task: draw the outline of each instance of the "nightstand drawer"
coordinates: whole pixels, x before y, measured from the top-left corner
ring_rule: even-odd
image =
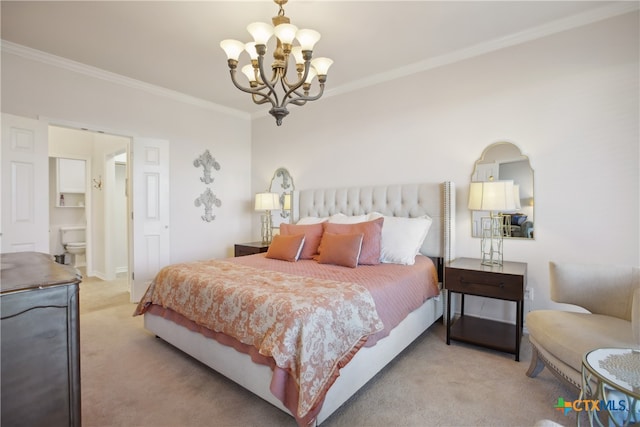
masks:
[[[452,291],[472,295],[497,298],[507,300],[521,300],[524,296],[524,285],[521,277],[487,272],[475,271],[450,268],[446,268],[445,279],[446,289]]]

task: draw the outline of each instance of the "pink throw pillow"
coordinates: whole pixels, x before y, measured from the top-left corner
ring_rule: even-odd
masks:
[[[353,224],[345,224],[323,223],[324,229],[324,233],[343,234],[364,234],[363,238],[361,251],[359,259],[359,264],[368,265],[376,265],[380,263],[381,245],[381,233],[384,219],[383,217],[370,221]],[[322,255],[324,248],[324,236],[317,251]]]
[[[267,251],[266,256],[267,258],[276,259],[292,262],[297,261],[300,255],[304,243],[305,237],[303,233],[298,235],[290,235],[286,236],[280,235],[275,235]]]
[[[323,250],[317,257],[317,261],[322,264],[333,264],[353,268],[357,267],[363,240],[363,234],[342,234],[324,233],[322,240]]]
[[[280,235],[291,235],[304,234],[305,239],[302,251],[300,255],[300,259],[312,259],[317,255],[323,232],[324,231],[322,223],[315,224],[309,224],[305,225],[297,224],[280,224]]]

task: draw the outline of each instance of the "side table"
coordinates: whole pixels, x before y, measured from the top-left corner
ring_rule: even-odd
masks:
[[[520,346],[523,330],[524,293],[526,287],[527,269],[527,264],[518,262],[503,262],[503,266],[486,266],[481,264],[481,260],[469,258],[459,258],[446,265],[445,269],[444,286],[447,291],[446,330],[446,341],[448,346],[452,339],[514,354],[515,360],[519,362]],[[515,325],[466,315],[464,311],[464,301],[465,295],[472,295],[516,302],[517,312]],[[461,294],[461,308],[460,317],[455,321],[450,320],[452,292]]]
[[[603,426],[608,425],[623,426],[634,425],[640,422],[640,352],[629,349],[615,348],[599,348],[589,352],[583,357],[582,366],[582,385],[579,398],[582,402],[591,426],[596,425]]]
[[[234,244],[234,256],[236,257],[256,254],[259,253],[267,252],[269,245],[268,243],[264,243],[260,241],[258,242],[253,242],[238,244]]]

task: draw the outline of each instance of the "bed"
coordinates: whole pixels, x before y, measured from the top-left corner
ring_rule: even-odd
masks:
[[[381,217],[390,225],[401,218],[430,218],[429,230],[412,267],[386,263],[376,265],[358,265],[352,268],[306,259],[289,262],[265,258],[265,254],[226,260],[212,260],[165,269],[158,275],[135,312],[143,315],[146,329],[284,411],[294,416],[300,425],[322,423],[396,356],[444,314],[444,297],[437,286],[444,262],[454,258],[454,238],[455,189],[452,182],[360,187],[298,191],[295,195],[294,219],[345,217],[344,223],[359,221],[373,227],[372,223],[383,224]],[[290,355],[280,347],[242,336],[246,328],[240,328],[237,321],[218,323],[208,315],[214,307],[228,307],[246,292],[242,286],[253,287],[264,294],[253,297],[263,302],[262,312],[251,305],[251,310],[228,310],[231,316],[241,316],[249,325],[245,312],[260,312],[262,317],[278,317],[280,309],[274,310],[270,299],[284,282],[292,289],[298,280],[305,285],[304,291],[313,298],[308,304],[315,307],[332,306],[333,314],[321,309],[323,317],[293,323],[300,329],[299,322],[336,324],[335,319],[348,317],[355,330],[340,329],[340,333],[314,332],[323,336],[323,340],[314,342],[311,333],[304,331],[295,336],[310,337],[300,346],[311,349],[308,354],[298,349]],[[417,276],[434,276],[436,291],[419,295],[420,301],[402,309],[409,314],[389,314],[382,304],[386,298],[393,299],[388,290],[376,290],[376,276],[401,277],[406,270],[408,277],[400,280],[415,281]],[[183,292],[188,283],[197,282],[207,277],[223,277],[218,285],[230,287],[240,293],[224,302],[200,303],[200,312],[175,313],[166,302],[177,299],[207,301],[212,290]],[[345,233],[342,237],[360,241],[358,253],[361,261],[365,258],[366,233]],[[320,255],[325,257],[331,253],[323,240]],[[303,359],[314,360],[313,370],[303,364]],[[163,292],[159,290],[164,282],[179,283],[178,287],[168,284]],[[321,298],[335,298],[326,305]],[[286,342],[287,330],[280,335]],[[325,230],[340,230],[340,225]],[[269,331],[283,329],[270,326]],[[314,378],[305,382],[299,378]],[[237,339],[229,336],[237,333]]]

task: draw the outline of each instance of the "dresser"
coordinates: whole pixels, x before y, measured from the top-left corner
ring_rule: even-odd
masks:
[[[0,286],[1,370],[0,385],[2,426],[81,426],[80,385],[79,308],[78,296],[80,277],[75,269],[54,262],[50,255],[32,252],[1,254]]]

